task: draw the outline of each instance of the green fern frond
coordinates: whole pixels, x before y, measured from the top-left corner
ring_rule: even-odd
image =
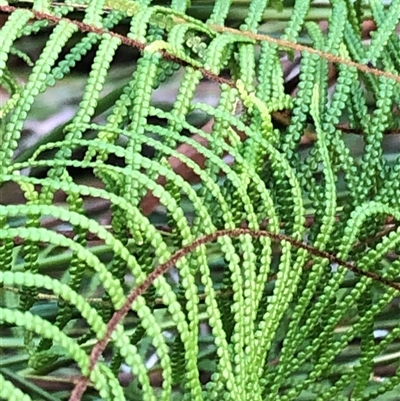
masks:
[[[0,111],[0,220],[1,344],[0,383],[3,399],[38,399],[41,385],[73,383],[74,388],[46,389],[46,398],[80,400],[306,400],[397,400],[400,389],[399,362],[400,316],[398,312],[400,232],[400,150],[399,146],[400,48],[397,27],[400,15],[400,2],[334,0],[317,8],[308,1],[297,1],[288,9],[285,2],[259,0],[206,2],[181,0],[159,3],[148,0],[105,0],[68,2],[37,0],[0,4],[0,10],[6,17],[0,28],[0,86],[5,98]],[[72,112],[52,127],[45,119],[61,104]],[[269,15],[280,16],[281,22],[275,26]],[[366,32],[366,19],[377,26]],[[258,34],[273,29],[272,36]],[[285,67],[294,67],[291,78]],[[121,382],[129,375],[128,388]],[[31,127],[43,127],[31,135]],[[73,97],[65,100],[68,87]],[[317,22],[327,20],[327,29]]]

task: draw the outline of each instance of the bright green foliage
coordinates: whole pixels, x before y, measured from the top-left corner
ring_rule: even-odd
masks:
[[[73,366],[90,379],[91,385],[83,400],[333,400],[399,400],[400,388],[400,339],[399,286],[379,282],[379,278],[395,283],[400,281],[400,118],[400,42],[395,30],[400,18],[400,0],[393,0],[387,7],[374,0],[368,9],[377,26],[369,44],[362,41],[360,27],[366,12],[362,1],[331,0],[328,32],[306,19],[311,7],[309,1],[296,1],[282,39],[300,43],[304,32],[313,49],[363,64],[369,63],[399,79],[360,71],[355,66],[336,62],[337,78],[333,87],[328,80],[330,60],[311,51],[301,51],[298,89],[293,97],[286,93],[281,57],[286,47],[254,37],[271,9],[268,0],[251,0],[239,15],[238,32],[226,31],[236,2],[216,0],[205,18],[189,16],[200,1],[173,0],[169,2],[122,0],[89,0],[58,2],[37,0],[15,3],[0,31],[0,85],[9,98],[0,107],[0,198],[7,185],[18,187],[27,201],[23,204],[0,204],[1,359],[0,366],[1,397],[7,400],[67,399],[69,392],[43,389],[30,378]],[[24,127],[41,94],[72,76],[72,71],[89,53],[93,55],[74,117],[19,154]],[[148,274],[201,236],[244,226],[254,231],[264,229],[274,235],[284,234],[279,242],[267,236],[225,235],[201,244],[175,261],[173,271],[156,277],[147,290],[133,301],[129,313],[110,335],[110,345],[91,370],[90,349],[107,334],[107,322],[123,305],[132,288],[147,282]],[[105,96],[119,50],[135,46],[138,53],[125,63],[131,69],[125,82]],[[39,33],[47,37],[33,64],[19,46]],[[109,204],[109,226],[86,211],[92,199]],[[156,91],[175,80],[179,84],[167,108],[154,101]],[[218,91],[218,103],[213,106],[195,98],[207,79]],[[31,66],[25,83],[19,83],[9,60],[16,56]],[[163,205],[147,217],[140,206],[150,191]],[[194,172],[198,183],[187,180],[170,167],[171,158]],[[119,380],[121,362],[135,375],[126,390]],[[355,273],[321,252],[351,263],[376,278]],[[188,154],[177,151],[181,143],[206,160],[203,168]],[[91,171],[98,185],[78,181],[75,172]],[[21,359],[9,352],[9,339],[26,348]],[[286,126],[275,114],[285,110],[290,113]],[[156,387],[149,376],[158,372],[163,382]],[[209,122],[210,132],[203,131],[196,118]],[[351,134],[342,133],[338,124],[347,121]],[[149,353],[156,352],[156,366],[149,365]],[[388,330],[383,338],[375,339],[376,329]],[[60,191],[67,196],[61,206],[57,201]],[[300,145],[301,138],[314,137],[306,146]],[[347,138],[358,140],[356,152]],[[56,229],[45,223],[49,218],[56,222]],[[389,372],[379,373],[385,362]],[[395,138],[388,150],[389,134]],[[149,157],[146,146],[155,150]],[[210,374],[206,381],[199,372]]]

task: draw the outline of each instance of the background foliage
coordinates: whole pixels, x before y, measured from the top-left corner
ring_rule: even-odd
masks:
[[[400,314],[399,310],[400,192],[400,46],[398,29],[400,2],[334,0],[328,3],[248,1],[174,1],[166,2],[107,0],[63,2],[38,1],[8,2],[1,0],[0,77],[2,94],[0,144],[0,227],[1,336],[0,386],[4,400],[95,400],[183,400],[400,400]]]

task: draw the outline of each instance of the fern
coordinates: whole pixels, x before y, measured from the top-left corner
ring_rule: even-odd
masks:
[[[18,188],[24,198],[22,202],[4,200],[0,205],[1,352],[0,381],[2,399],[141,400],[399,400],[400,388],[400,315],[398,311],[400,231],[400,150],[398,145],[400,90],[399,0],[389,3],[334,0],[327,6],[328,31],[308,19],[314,10],[308,1],[295,1],[285,28],[278,39],[261,33],[269,16],[284,11],[283,2],[258,0],[243,2],[218,1],[208,4],[178,0],[160,6],[148,1],[123,0],[60,2],[34,0],[22,2],[0,1],[0,9],[6,20],[0,31],[0,82],[5,98],[0,110],[0,199],[7,196],[7,188]],[[72,117],[23,150],[25,130],[44,95],[75,76],[72,70],[88,59],[90,67]],[[301,56],[295,94],[291,93],[281,59]],[[125,52],[128,74],[112,85],[120,52]],[[45,40],[35,56],[26,54],[24,44],[37,36]],[[371,17],[376,25],[369,42],[363,40],[362,22]],[[16,57],[26,64],[29,71],[23,84],[14,65]],[[92,204],[105,204],[108,212],[99,217],[89,211]],[[212,105],[199,95],[205,86],[217,96]],[[157,94],[175,85],[167,103],[157,102]],[[123,366],[130,371],[129,387],[122,386]],[[46,382],[66,383],[74,386],[46,387]],[[82,181],[79,176],[89,173],[92,179]],[[377,337],[378,330],[385,330],[383,338]]]

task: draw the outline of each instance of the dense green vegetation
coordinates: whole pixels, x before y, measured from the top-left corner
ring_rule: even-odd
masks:
[[[2,99],[0,110],[0,398],[7,400],[317,400],[400,400],[400,45],[399,36],[400,2],[333,0],[329,2],[245,0],[185,1],[153,2],[149,0],[0,1],[0,87]]]

